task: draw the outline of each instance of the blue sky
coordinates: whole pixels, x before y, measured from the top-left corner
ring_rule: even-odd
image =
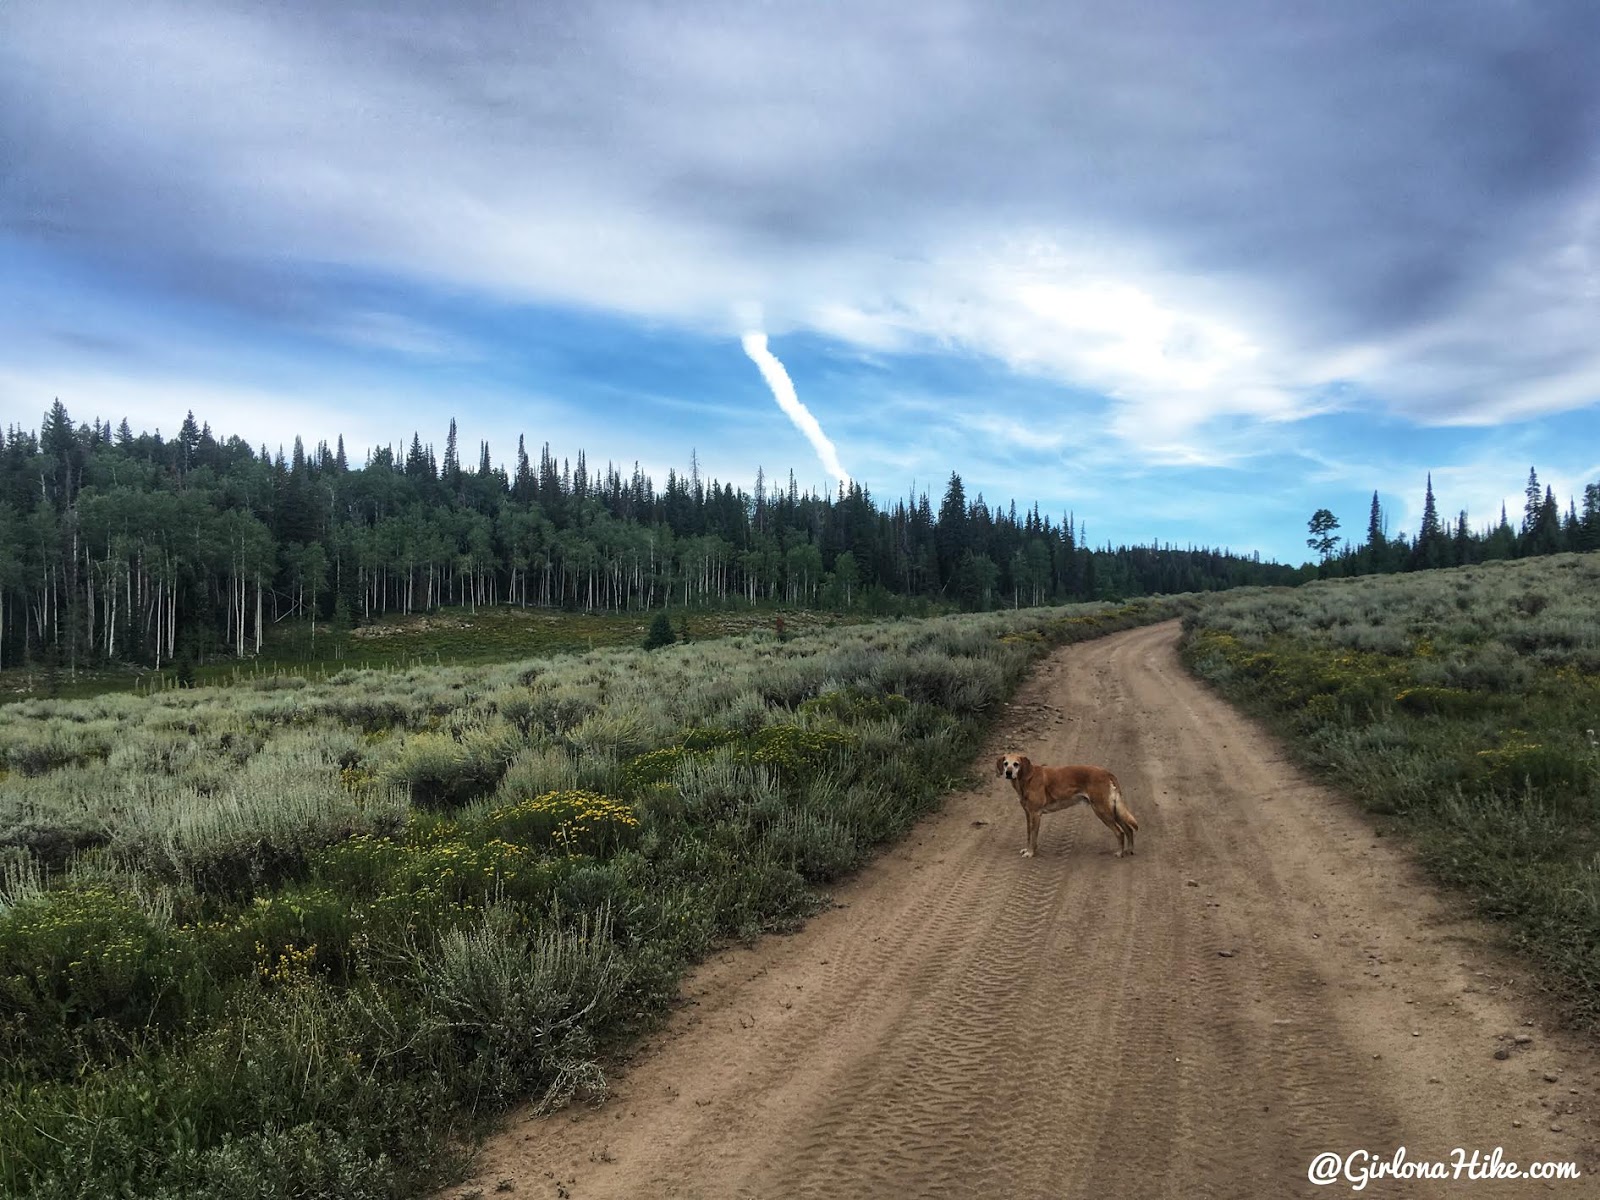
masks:
[[[1600,81],[1587,60],[1600,32],[1600,6],[1584,3],[1108,3],[526,4],[101,4],[13,0],[0,8],[0,423],[33,427],[57,395],[72,413],[174,432],[186,411],[257,444],[344,437],[352,452],[422,436],[440,446],[453,416],[469,461],[480,438],[507,461],[518,438],[663,477],[697,453],[703,472],[748,488],[756,473],[831,488],[823,457],[771,394],[740,336],[763,331],[844,469],[883,499],[942,488],[953,469],[989,501],[1077,514],[1094,542],[1203,542],[1300,562],[1309,513],[1326,505],[1358,536],[1377,488],[1396,532],[1415,529],[1429,471],[1443,512],[1485,524],[1507,498],[1515,514],[1530,464],[1564,499],[1600,474]]]

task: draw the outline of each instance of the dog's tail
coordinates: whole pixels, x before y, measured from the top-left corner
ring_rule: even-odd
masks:
[[[1128,828],[1134,831],[1139,830],[1139,824],[1136,818],[1123,802],[1119,787],[1114,777],[1112,777],[1110,793],[1112,810],[1114,819],[1119,817]]]

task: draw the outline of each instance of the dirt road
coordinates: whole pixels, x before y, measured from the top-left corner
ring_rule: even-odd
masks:
[[[1096,762],[1113,768],[1142,826],[1135,858],[1113,858],[1114,839],[1084,806],[1045,817],[1037,860],[1021,858],[1025,823],[1009,786],[996,778],[960,796],[835,896],[839,903],[797,935],[722,955],[689,980],[683,1011],[622,1076],[605,1106],[519,1122],[487,1148],[476,1183],[489,1196],[504,1179],[519,1197],[1266,1197],[1355,1195],[1349,1182],[1313,1187],[1306,1171],[1320,1152],[1452,1163],[1454,1149],[1599,1169],[1600,1061],[1586,1043],[1555,1031],[1515,961],[1492,948],[1492,933],[1453,915],[1398,848],[1347,802],[1306,781],[1271,738],[1190,678],[1177,660],[1175,623],[1069,648],[1051,657],[1016,698],[985,760],[1012,746],[1043,762]],[[1364,1197],[1600,1195],[1600,1176],[1570,1181],[1372,1181]]]

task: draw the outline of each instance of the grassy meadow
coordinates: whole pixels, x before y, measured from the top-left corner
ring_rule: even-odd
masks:
[[[1563,979],[1576,1020],[1600,1027],[1600,739],[1600,554],[1585,553],[1414,574],[1313,583],[1298,589],[1222,595],[1186,619],[1186,661],[1228,697],[1272,723],[1304,759],[1375,814],[1412,835],[1432,873],[1468,894],[1479,913],[1505,921],[1513,940]]]
[[[184,681],[202,686],[253,683],[274,675],[292,675],[321,683],[343,671],[485,664],[640,644],[656,611],[571,612],[541,607],[447,607],[423,613],[384,615],[350,629],[298,620],[268,627],[261,654],[244,661],[225,656],[181,670],[168,662],[160,669],[96,666],[72,671],[59,660],[52,668],[37,664],[0,670],[0,702],[41,697],[81,699],[118,691],[148,693],[182,686]],[[671,610],[669,616],[675,632],[692,640],[709,640],[772,629],[779,620],[788,633],[801,633],[866,620],[864,613],[764,607],[696,607]]]
[[[216,687],[0,705],[0,1194],[40,1197],[410,1197],[452,1177],[473,1137],[509,1105],[527,1098],[548,1106],[603,1093],[605,1058],[668,1008],[683,970],[717,944],[793,924],[822,903],[821,889],[903,831],[961,777],[985,727],[1032,663],[1049,648],[1180,613],[1184,600],[1006,612],[813,629],[782,639],[771,628],[656,650],[612,649],[491,666],[342,671],[323,681],[279,674]]]

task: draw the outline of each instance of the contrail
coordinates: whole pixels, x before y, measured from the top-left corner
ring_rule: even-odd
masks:
[[[781,361],[767,349],[767,336],[758,330],[743,334],[742,345],[745,353],[757,366],[773,393],[778,405],[810,442],[826,470],[843,483],[849,483],[850,477],[840,462],[835,447],[825,434],[816,419],[799,400],[794,386]]]

